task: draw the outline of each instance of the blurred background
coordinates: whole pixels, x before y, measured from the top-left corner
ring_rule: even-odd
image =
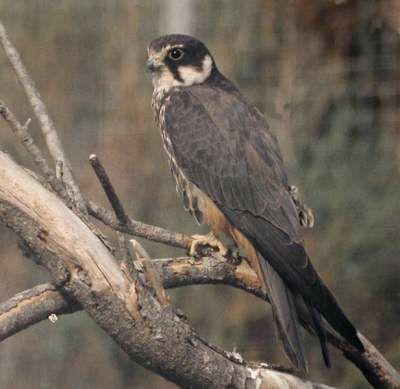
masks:
[[[158,132],[155,128],[150,107],[152,85],[143,67],[148,42],[159,35],[170,32],[190,33],[202,39],[213,53],[221,71],[238,85],[242,92],[266,114],[280,141],[291,183],[297,185],[316,216],[316,226],[307,234],[307,246],[316,267],[356,325],[380,350],[396,368],[400,368],[400,180],[400,0],[249,0],[212,0],[70,1],[32,0],[28,2],[1,0],[0,16],[48,106],[85,195],[108,206],[88,163],[89,154],[95,152],[101,158],[130,214],[139,220],[190,234],[202,232],[184,211],[176,194]],[[0,388],[32,388],[176,388],[172,384],[135,364],[82,312],[60,317],[56,324],[45,321],[0,343]],[[246,358],[288,365],[280,345],[275,339],[270,309],[267,305],[246,293],[222,286],[199,286],[170,291],[174,305],[184,310],[195,328],[212,342],[229,350],[235,349]],[[46,272],[21,256],[12,233],[0,225],[0,301],[48,279]],[[336,351],[332,349],[333,367],[328,370],[323,365],[317,340],[306,336],[313,380],[348,388],[369,387],[361,374]],[[33,115],[4,54],[0,49],[0,95],[23,122]],[[24,165],[32,167],[31,161],[4,122],[0,120],[0,146]],[[143,242],[154,258],[184,253],[164,246]],[[33,120],[30,129],[38,143],[43,145],[37,122]]]

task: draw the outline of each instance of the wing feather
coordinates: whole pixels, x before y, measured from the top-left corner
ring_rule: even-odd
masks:
[[[205,85],[197,85],[172,92],[165,110],[165,125],[171,139],[176,160],[186,177],[195,184],[211,198],[228,218],[230,222],[246,236],[292,290],[302,295],[305,300],[311,302],[339,333],[360,349],[362,346],[356,335],[356,331],[314,269],[303,247],[303,230],[299,222],[298,215],[288,189],[288,183],[277,141],[273,134],[269,131],[265,118],[236,91],[227,92]]]

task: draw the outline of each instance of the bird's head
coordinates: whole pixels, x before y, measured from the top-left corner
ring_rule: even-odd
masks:
[[[205,45],[200,41],[188,35],[172,34],[159,37],[151,42],[148,48],[148,59],[146,63],[147,69],[151,72],[154,87],[159,88],[168,89],[175,86],[189,86],[205,82],[216,68],[212,57]]]

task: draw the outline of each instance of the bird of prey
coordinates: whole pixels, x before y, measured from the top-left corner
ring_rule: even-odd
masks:
[[[199,223],[204,223],[211,227],[211,233],[205,236],[195,236],[190,253],[195,253],[199,245],[208,244],[218,248],[224,255],[226,246],[220,241],[227,238],[244,253],[250,265],[255,271],[264,290],[268,295],[279,335],[283,342],[285,351],[295,368],[305,373],[308,369],[299,324],[298,309],[306,309],[312,329],[319,338],[325,363],[329,366],[329,356],[326,344],[326,328],[332,329],[360,351],[364,349],[355,329],[315,270],[305,250],[303,242],[303,228],[291,192],[277,140],[269,128],[265,118],[218,69],[212,55],[202,42],[188,35],[172,34],[155,39],[149,44],[147,67],[151,73],[154,89],[152,103],[156,122],[159,127],[177,189],[182,197],[184,205]]]

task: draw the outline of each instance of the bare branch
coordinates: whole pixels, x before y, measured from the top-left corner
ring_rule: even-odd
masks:
[[[152,263],[157,273],[162,275],[161,279],[165,288],[174,288],[198,284],[224,284],[233,286],[254,294],[262,299],[268,299],[259,286],[257,276],[245,262],[238,265],[231,264],[223,256],[205,257],[197,260],[190,257],[142,260]],[[46,318],[53,313],[60,314],[72,312],[79,309],[76,304],[71,307],[60,291],[50,284],[44,284],[23,292],[0,305],[0,341]],[[14,309],[18,305],[19,309]]]
[[[10,336],[46,318],[51,314],[60,314],[71,313],[78,309],[77,305],[65,299],[63,295],[51,284],[43,284],[22,292],[16,295],[4,303],[0,304],[0,341],[4,340]]]
[[[216,255],[196,259],[189,257],[161,259],[152,260],[158,272],[162,275],[164,287],[168,289],[190,285],[203,284],[224,284],[239,288],[260,298],[268,301],[258,282],[257,275],[244,261],[238,265],[230,263],[223,257]],[[359,335],[367,352],[361,354],[353,347],[336,336],[328,332],[329,342],[343,352],[344,356],[357,366],[375,387],[384,388],[396,388],[400,381],[399,375],[372,344],[361,334]],[[37,309],[32,313],[30,322],[25,326],[23,322],[18,325],[18,311],[13,311],[14,318],[8,318],[15,326],[13,331],[9,333],[11,327],[3,327],[2,309],[0,307],[0,340],[5,338],[41,320],[45,319],[52,313],[62,314],[70,312],[66,301],[60,305],[67,311],[53,309],[53,305],[58,306],[65,297],[55,289],[52,294],[46,295],[46,299],[53,300],[41,305],[41,309]],[[29,312],[29,305],[38,306],[34,298],[30,298],[23,307]],[[4,307],[7,302],[0,305]],[[39,286],[38,288],[47,286]]]
[[[176,315],[170,307],[163,309],[150,293],[138,284],[131,284],[109,252],[85,224],[52,193],[48,191],[30,176],[4,153],[0,153],[0,220],[15,231],[26,243],[38,262],[48,269],[60,290],[79,304],[127,353],[133,359],[181,386],[219,388],[231,386],[241,388],[254,388],[267,385],[271,388],[279,388],[288,387],[288,381],[300,388],[318,386],[286,373],[276,372],[267,367],[236,362],[203,341],[187,323]],[[136,318],[136,309],[140,312],[141,320]],[[12,179],[13,185],[7,185]]]
[[[170,246],[188,249],[192,240],[192,238],[181,233],[176,233],[162,228],[137,221],[128,217],[127,223],[124,225],[118,222],[118,220],[113,216],[111,212],[99,206],[91,201],[86,203],[89,214],[101,221],[106,225],[118,231],[160,243],[162,243]]]
[[[88,158],[99,180],[116,215],[117,221],[109,211],[101,207],[90,201],[86,203],[89,214],[100,220],[105,224],[118,231],[140,237],[177,247],[186,248],[190,247],[191,238],[178,233],[173,233],[167,230],[154,226],[145,224],[134,220],[128,217],[102,164],[94,153]]]
[[[63,197],[65,196],[62,187],[54,175],[52,170],[48,164],[46,159],[34,141],[28,130],[30,120],[29,118],[23,126],[18,120],[14,114],[10,111],[4,102],[0,99],[0,114],[8,124],[11,129],[17,136],[43,175],[46,180],[51,186],[55,190]]]
[[[122,203],[117,195],[113,186],[103,166],[98,158],[95,154],[91,154],[89,158],[90,163],[96,175],[99,180],[108,199],[113,209],[118,220],[122,225],[126,225],[128,218],[124,210]],[[128,247],[128,241],[124,234],[117,230],[118,241],[123,260],[126,262],[130,260],[130,253]],[[125,264],[128,266],[128,263]]]
[[[121,224],[126,224],[128,221],[128,217],[125,212],[122,204],[118,197],[112,184],[103,166],[98,158],[95,154],[91,154],[89,158],[90,163],[96,174],[96,175],[100,182],[115,213],[118,220]]]
[[[27,71],[23,63],[19,54],[9,38],[6,29],[0,20],[0,39],[5,52],[16,74],[18,79],[22,86],[38,121],[39,121],[42,132],[45,138],[48,149],[55,162],[62,161],[64,166],[64,180],[67,188],[81,212],[86,212],[86,208],[84,205],[84,199],[79,189],[74,180],[70,164],[64,152],[63,148],[59,139],[53,122],[49,115],[46,107],[42,100],[40,95],[33,81]]]

